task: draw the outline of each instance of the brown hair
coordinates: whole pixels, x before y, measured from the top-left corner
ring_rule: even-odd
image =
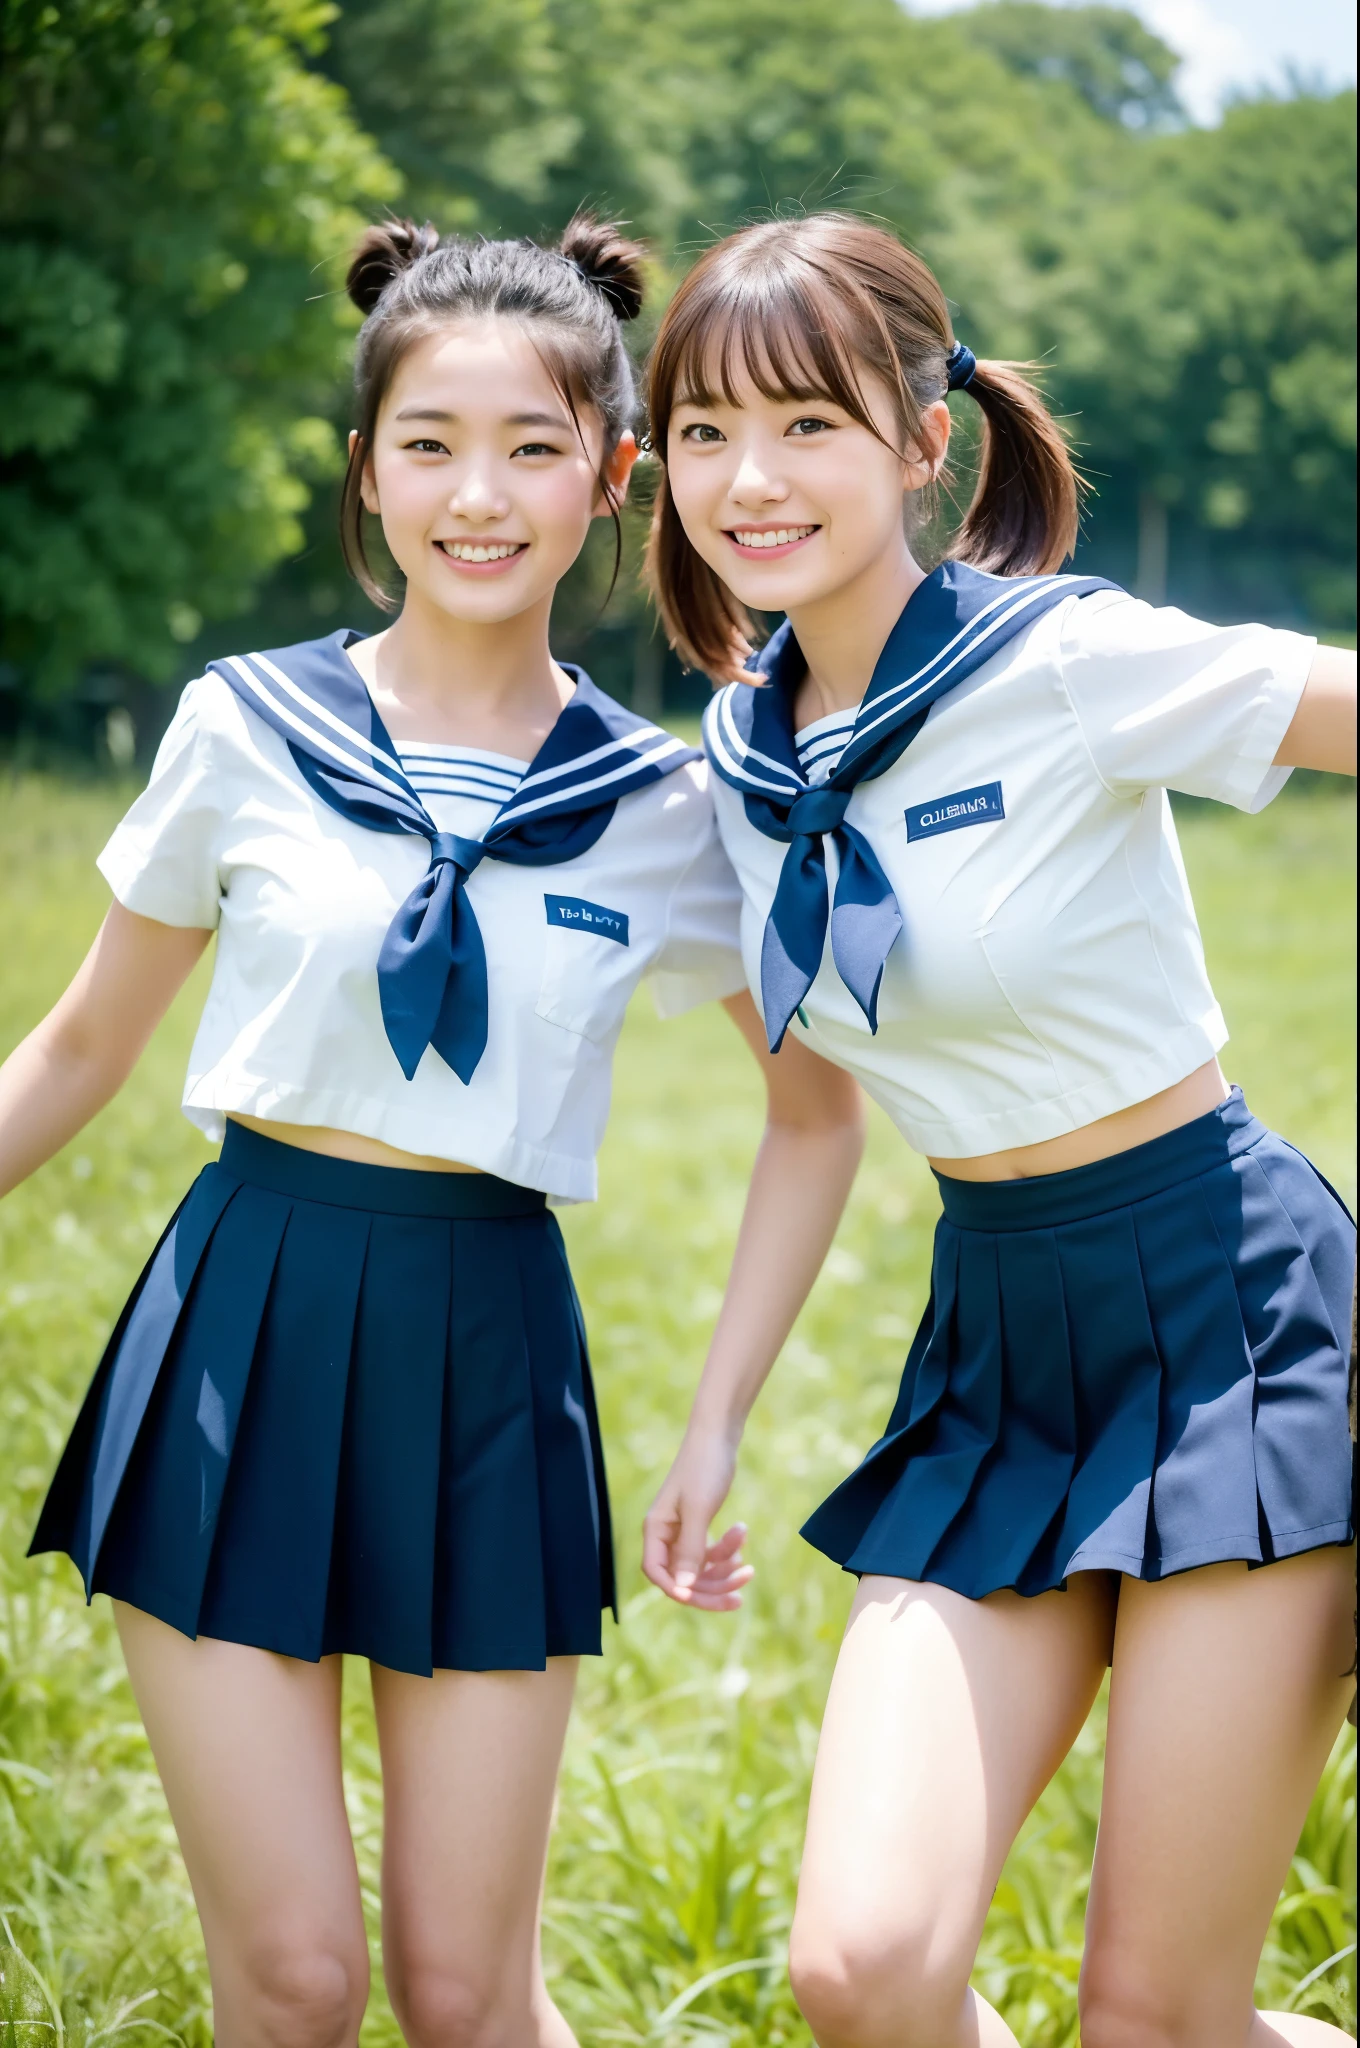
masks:
[[[739,602],[690,544],[677,515],[664,468],[671,413],[680,402],[733,402],[740,371],[768,398],[828,399],[881,439],[868,411],[861,379],[869,372],[892,392],[904,447],[917,440],[923,408],[945,395],[954,337],[946,300],[930,268],[888,232],[850,215],[828,213],[748,227],[708,249],[685,278],[663,318],[649,364],[650,413],[654,452],[663,466],[648,544],[646,572],[669,638],[684,660],[715,675],[730,673],[753,634],[752,622]],[[983,414],[979,483],[953,543],[955,557],[1000,575],[1053,570],[1071,553],[1077,533],[1078,481],[1063,436],[1021,364],[979,360],[965,387]]]
[[[450,320],[497,315],[529,322],[538,351],[580,431],[580,409],[592,409],[604,423],[604,444],[599,477],[616,525],[616,578],[622,545],[618,511],[604,468],[637,413],[637,397],[632,365],[623,343],[620,324],[635,318],[642,305],[644,251],[612,225],[579,212],[554,250],[527,241],[441,240],[434,227],[396,219],[365,230],[346,276],[349,296],[366,316],[359,337],[355,363],[356,433],[340,497],[341,541],[346,565],[369,597],[385,609],[396,609],[398,600],[377,582],[366,555],[361,481],[381,406],[402,357],[414,343]]]

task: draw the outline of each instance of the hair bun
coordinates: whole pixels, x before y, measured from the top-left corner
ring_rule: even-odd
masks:
[[[559,250],[605,298],[618,319],[631,322],[641,310],[644,294],[644,266],[646,253],[641,245],[624,237],[618,224],[597,221],[591,214],[580,211],[567,226]]]
[[[366,228],[359,242],[347,272],[346,287],[350,299],[366,315],[373,311],[388,284],[439,245],[439,234],[428,222],[420,227],[408,219],[395,219]]]

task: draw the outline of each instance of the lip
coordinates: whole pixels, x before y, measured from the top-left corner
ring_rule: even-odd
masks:
[[[820,525],[810,522],[791,522],[796,526],[802,525],[810,527],[809,531],[783,544],[754,547],[743,545],[737,538],[737,529],[723,529],[725,539],[741,559],[754,563],[786,558],[809,543],[821,530]],[[765,534],[788,530],[790,522],[753,522],[742,527],[741,531]]]
[[[494,578],[511,570],[527,554],[530,543],[511,541],[501,536],[458,536],[458,544],[466,546],[513,546],[517,552],[500,558],[479,562],[457,558],[447,552],[447,546],[454,544],[451,538],[447,543],[437,540],[432,544],[447,565],[460,576],[476,579]]]

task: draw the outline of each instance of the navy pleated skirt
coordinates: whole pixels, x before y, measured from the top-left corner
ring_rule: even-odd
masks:
[[[1257,1565],[1352,1538],[1352,1462],[1346,1393],[1356,1232],[1345,1206],[1303,1155],[1255,1120],[1237,1089],[1219,1109],[1151,1143],[1071,1171],[1016,1182],[970,1183],[939,1176],[944,1212],[936,1232],[930,1300],[908,1356],[897,1402],[883,1437],[805,1525],[804,1536],[847,1570],[939,1583],[975,1599],[1005,1587],[1031,1596],[1062,1585],[1071,1572],[1106,1569],[1150,1580],[1226,1559]]]
[[[307,1660],[346,1651],[403,1672],[542,1668],[547,1657],[600,1652],[602,1607],[613,1604],[613,1564],[602,1454],[581,1317],[559,1230],[541,1195],[488,1176],[373,1167],[320,1156],[229,1123],[220,1159],[201,1172],[152,1255],[112,1335],[54,1479],[31,1548],[69,1553],[86,1584],[158,1617],[187,1635],[223,1638]]]

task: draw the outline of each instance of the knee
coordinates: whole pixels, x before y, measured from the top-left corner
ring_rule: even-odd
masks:
[[[955,1955],[927,1929],[820,1923],[795,1920],[790,1945],[790,1977],[794,1996],[821,2048],[935,2048],[956,2042],[965,2007],[972,1956]]]
[[[366,1953],[341,1951],[329,1942],[314,1943],[304,1939],[271,1944],[250,1957],[245,1974],[250,2015],[245,2030],[246,2038],[266,2048],[348,2048],[356,2041],[368,1995],[368,1963]]]
[[[419,1964],[389,1968],[389,1996],[409,2048],[522,2048],[528,2016],[511,2012],[495,1979],[455,1968]]]

